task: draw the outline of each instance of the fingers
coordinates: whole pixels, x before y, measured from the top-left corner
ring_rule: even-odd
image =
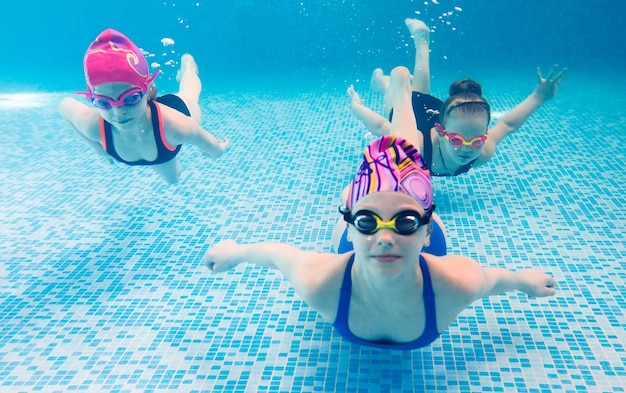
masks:
[[[556,72],[558,68],[558,64],[555,64],[550,71],[547,77],[546,76],[546,80],[550,81],[550,80],[554,79],[554,75]]]
[[[215,263],[209,255],[208,252],[204,255],[203,260],[203,262],[207,268],[211,271],[214,271]]]
[[[565,66],[560,72],[558,64],[555,64],[550,71],[548,75],[544,79],[541,74],[540,67],[537,67],[537,73],[540,83],[547,82],[552,83],[556,85],[560,84],[561,81],[564,77],[568,70]]]
[[[556,293],[556,280],[550,276],[545,285],[544,291],[544,296],[554,296]]]
[[[556,75],[555,79],[554,77],[554,81],[556,84],[560,84],[561,81],[564,77],[568,70],[567,68],[563,68],[558,75]]]

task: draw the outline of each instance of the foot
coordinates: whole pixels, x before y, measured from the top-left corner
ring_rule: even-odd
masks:
[[[376,68],[373,72],[371,77],[370,84],[370,90],[383,94],[386,88],[389,83],[389,76],[384,75],[382,68]]]
[[[360,96],[355,90],[353,85],[350,85],[348,89],[347,88],[347,93],[352,101],[350,102],[352,109],[356,106],[364,106],[364,102],[361,98]]]
[[[423,42],[429,43],[429,36],[430,30],[428,26],[422,21],[418,19],[406,18],[405,23],[410,33],[416,44]]]
[[[180,68],[177,73],[176,78],[176,82],[180,82],[184,73],[188,71],[192,71],[198,74],[198,67],[192,55],[188,54],[184,54],[181,58],[180,64]]]

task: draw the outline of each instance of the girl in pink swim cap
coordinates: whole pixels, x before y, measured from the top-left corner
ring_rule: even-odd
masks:
[[[213,274],[227,271],[244,262],[279,270],[292,285],[300,297],[323,317],[345,340],[361,345],[399,350],[410,350],[426,346],[435,341],[467,306],[480,298],[516,290],[538,297],[555,295],[555,281],[543,271],[528,269],[517,272],[495,267],[482,267],[473,259],[458,255],[435,255],[427,252],[424,246],[433,241],[430,231],[434,207],[429,173],[421,161],[419,152],[405,136],[416,133],[416,123],[412,112],[409,74],[398,71],[391,75],[397,113],[392,122],[392,134],[375,140],[366,150],[347,195],[343,216],[354,250],[337,254],[306,251],[284,244],[276,243],[238,244],[230,239],[214,245],[205,253],[203,261]]]
[[[150,74],[149,66],[141,50],[123,34],[113,29],[106,29],[98,35],[88,48],[84,57],[84,71],[88,91],[79,94],[84,95],[90,105],[72,98],[62,100],[59,107],[60,114],[96,151],[112,163],[116,161],[132,166],[139,165],[151,166],[167,183],[177,183],[183,170],[176,156],[184,143],[190,143],[200,148],[204,155],[216,159],[222,154],[229,144],[228,139],[219,140],[200,126],[202,115],[198,102],[201,91],[201,82],[198,76],[196,63],[190,54],[182,55],[178,74],[179,90],[176,94],[168,94],[157,97],[154,81],[160,71]]]

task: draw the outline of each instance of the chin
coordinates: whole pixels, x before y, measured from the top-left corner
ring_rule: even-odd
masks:
[[[117,128],[125,130],[129,130],[134,128],[134,123],[135,125],[134,119],[130,118],[132,119],[128,119],[120,121],[116,121],[110,122]]]
[[[467,157],[463,156],[464,157],[458,156],[456,158],[457,164],[460,165],[465,165],[471,162],[477,158],[479,156],[475,155],[477,156],[471,156]]]

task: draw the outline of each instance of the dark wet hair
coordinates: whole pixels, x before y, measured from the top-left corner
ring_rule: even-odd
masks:
[[[491,118],[491,112],[489,104],[486,99],[482,96],[482,86],[477,82],[470,79],[456,81],[449,87],[449,98],[443,104],[440,111],[440,123],[445,126],[445,123],[451,112],[458,110],[464,113],[475,113],[481,111],[486,111],[488,124]]]

